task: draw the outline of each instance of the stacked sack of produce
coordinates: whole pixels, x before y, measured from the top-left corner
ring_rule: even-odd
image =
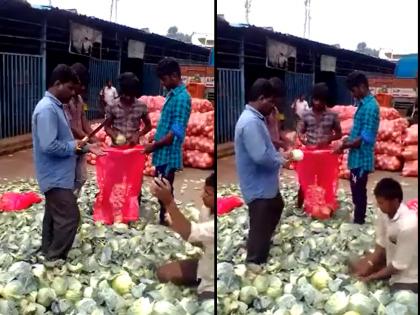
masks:
[[[213,166],[214,158],[214,109],[212,103],[205,99],[199,99],[193,98],[192,101],[191,115],[188,124],[183,149],[183,159],[184,165],[196,168],[201,168],[205,169]],[[160,113],[163,107],[165,99],[160,96],[144,96],[139,99],[144,102],[148,107],[153,129],[148,133],[147,138],[148,142],[153,140],[158,122],[160,117]],[[147,158],[144,174],[153,176],[155,171],[151,163],[151,156]]]
[[[404,166],[402,172],[402,176],[409,176],[418,177],[418,126],[416,123],[406,130],[406,133],[403,141],[404,147],[402,152],[402,156],[404,160]]]

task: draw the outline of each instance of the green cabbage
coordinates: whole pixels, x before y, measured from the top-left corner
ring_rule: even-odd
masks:
[[[343,292],[339,291],[330,296],[325,305],[325,310],[328,314],[337,315],[335,314],[340,314],[340,315],[345,312],[348,306],[349,302],[349,297]]]
[[[53,289],[49,288],[42,288],[38,291],[37,298],[37,302],[42,305],[46,307],[49,307],[54,300],[56,299],[56,295]]]

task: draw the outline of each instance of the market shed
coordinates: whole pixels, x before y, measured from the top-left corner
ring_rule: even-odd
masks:
[[[162,92],[160,82],[155,73],[156,64],[164,57],[174,57],[182,64],[208,64],[210,53],[208,49],[185,43],[162,36],[88,16],[80,15],[75,12],[48,7],[32,7],[24,5],[6,5],[15,1],[6,1],[0,9],[0,139],[12,137],[30,132],[32,112],[38,100],[42,97],[49,79],[49,75],[56,65],[61,63],[70,64],[80,62],[88,68],[90,76],[90,83],[87,101],[89,107],[88,115],[90,119],[101,117],[98,108],[98,94],[107,79],[111,79],[115,84],[120,73],[128,71],[133,72],[139,77],[141,84],[139,94],[157,95]],[[83,36],[88,40],[86,45],[89,49],[77,50],[75,31],[87,32]]]
[[[233,25],[221,18],[217,18],[216,57],[218,80],[218,139],[218,143],[225,143],[233,140],[235,123],[241,112],[247,97],[246,92],[257,78],[263,77],[268,78],[275,76],[280,78],[285,82],[287,91],[287,101],[289,105],[302,93],[309,97],[313,83],[324,82],[330,87],[330,104],[352,104],[352,98],[345,85],[345,79],[348,74],[355,70],[363,71],[369,76],[374,74],[393,75],[395,64],[391,62],[377,58],[291,35],[275,32],[273,30],[249,25]],[[293,127],[293,117],[289,106],[286,113],[287,121],[287,127]]]

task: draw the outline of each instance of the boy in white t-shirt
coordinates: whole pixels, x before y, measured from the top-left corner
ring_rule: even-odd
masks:
[[[203,203],[206,208],[204,212],[200,213],[200,223],[190,222],[182,213],[178,208],[171,193],[171,184],[164,178],[155,178],[151,188],[152,194],[161,201],[166,210],[166,220],[171,229],[178,233],[183,239],[192,243],[201,243],[204,253],[200,260],[196,259],[181,260],[166,264],[158,268],[157,273],[158,279],[162,282],[171,282],[180,285],[198,285],[198,293],[200,301],[214,299],[214,228],[215,224],[214,220],[216,181],[215,173],[213,173],[206,179],[202,196]]]
[[[408,290],[418,293],[418,217],[417,212],[411,210],[402,202],[403,198],[403,194],[401,186],[398,182],[390,178],[384,178],[377,185],[374,190],[375,195],[379,209],[378,216],[376,223],[376,244],[374,252],[367,255],[351,266],[353,273],[362,280],[366,282],[376,280],[389,279],[392,293],[399,290]]]

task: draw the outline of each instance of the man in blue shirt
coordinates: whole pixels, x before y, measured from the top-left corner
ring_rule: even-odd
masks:
[[[76,198],[74,193],[77,156],[89,151],[96,154],[101,155],[102,153],[96,146],[88,144],[81,140],[75,140],[63,107],[75,94],[75,88],[79,81],[78,77],[72,69],[66,65],[58,65],[52,73],[48,90],[36,106],[32,118],[33,155],[37,180],[41,191],[45,196],[45,212],[43,221],[41,250],[45,257],[47,265],[54,266],[63,262],[72,246],[77,230],[80,216]]]
[[[375,162],[374,157],[374,148],[379,126],[380,117],[379,106],[375,98],[370,92],[367,78],[362,72],[354,71],[347,77],[347,85],[353,96],[357,101],[357,110],[354,117],[353,126],[349,138],[344,140],[342,145],[337,149],[338,153],[349,148],[348,166],[350,170],[350,180],[353,202],[355,207],[354,212],[354,224],[364,224],[365,220],[367,204],[367,190],[368,174],[374,171]]]
[[[279,191],[279,170],[282,164],[282,159],[272,142],[264,119],[272,112],[274,105],[275,89],[267,79],[258,79],[251,88],[249,95],[249,101],[236,124],[235,133],[235,155],[237,172],[242,195],[249,208],[250,226],[247,244],[247,262],[257,264],[265,263],[268,257],[271,237],[280,219],[284,204],[282,197]]]
[[[169,92],[166,98],[160,117],[155,136],[154,142],[145,146],[145,152],[149,153],[153,152],[152,164],[156,167],[156,177],[161,176],[167,179],[171,185],[173,194],[173,185],[175,177],[175,172],[183,168],[182,148],[191,111],[191,98],[181,78],[181,70],[177,61],[171,58],[165,58],[157,65],[157,74],[162,83]],[[166,210],[164,206],[160,201],[160,223],[166,226],[165,217]]]

